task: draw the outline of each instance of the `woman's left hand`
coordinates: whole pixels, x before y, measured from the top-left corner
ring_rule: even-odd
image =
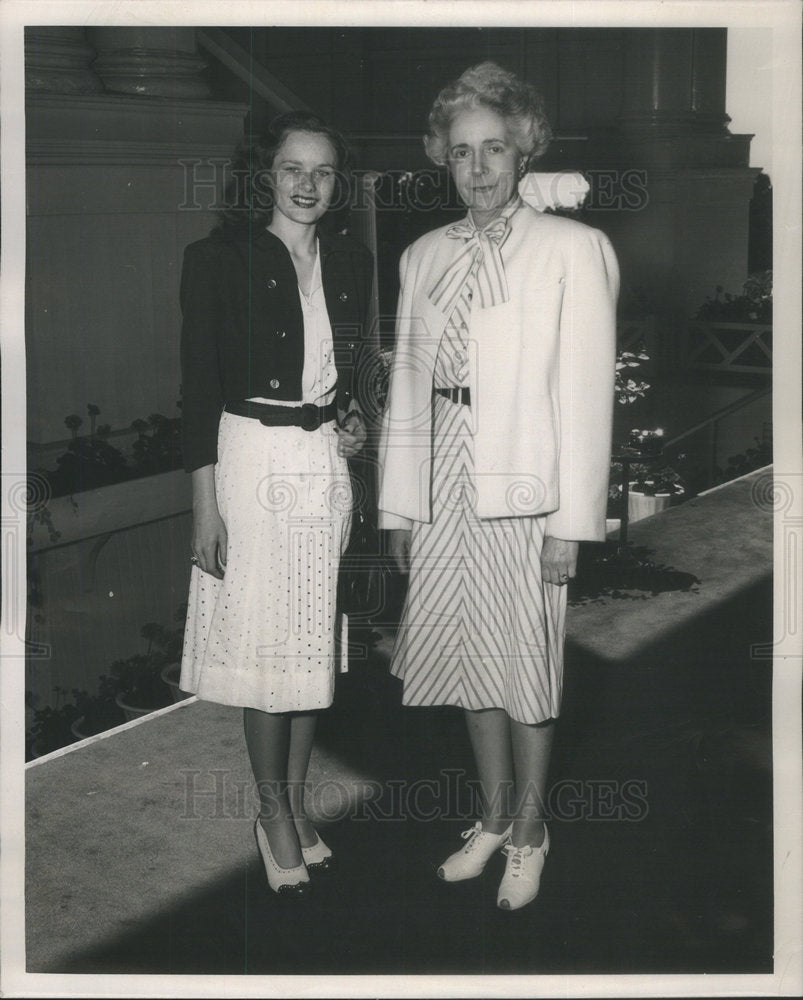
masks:
[[[367,433],[363,419],[359,411],[353,410],[346,415],[341,424],[336,423],[334,428],[339,440],[337,450],[340,456],[348,458],[357,454],[363,447],[366,439]]]
[[[541,560],[542,579],[546,582],[559,586],[566,585],[570,579],[575,576],[579,545],[578,541],[570,541],[546,536],[542,547]]]

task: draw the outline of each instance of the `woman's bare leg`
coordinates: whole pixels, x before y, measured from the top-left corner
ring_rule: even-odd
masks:
[[[302,857],[293,819],[288,792],[288,762],[291,739],[291,717],[287,714],[275,714],[249,708],[244,708],[244,732],[252,770],[258,789],[260,805],[260,822],[264,829],[277,864],[285,869],[301,865]]]
[[[305,802],[305,786],[313,742],[317,717],[316,713],[294,713],[291,718],[289,748],[287,769],[289,805],[301,847],[312,847],[317,841],[317,835],[311,822],[306,815]]]
[[[544,834],[544,821],[546,814],[546,785],[555,726],[553,719],[537,725],[527,725],[510,719],[510,727],[517,797],[512,837],[513,844],[518,847],[530,844],[536,847],[542,845]]]
[[[511,722],[503,709],[487,709],[478,711],[466,710],[465,715],[480,782],[480,787],[483,831],[494,834],[501,834],[510,824],[513,807],[514,776],[511,749]]]

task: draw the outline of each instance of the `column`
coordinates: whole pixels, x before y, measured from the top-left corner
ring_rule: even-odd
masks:
[[[25,83],[27,92],[38,92],[77,95],[100,93],[104,89],[101,81],[91,69],[90,64],[95,54],[94,49],[87,43],[84,26],[59,26],[55,27],[25,27]]]
[[[599,221],[620,248],[624,274],[629,287],[645,294],[658,316],[662,364],[670,368],[680,363],[685,323],[718,285],[737,295],[747,277],[749,205],[757,170],[749,167],[750,135],[731,135],[725,109],[726,29],[700,29],[627,29],[625,35],[623,102],[616,129],[606,152],[626,188],[638,174],[638,188],[644,195]]]
[[[724,134],[729,118],[725,112],[726,29],[631,29],[625,33],[625,96],[619,127],[628,130],[648,128],[653,134],[682,135],[691,131]]]
[[[210,97],[210,87],[200,74],[206,66],[206,61],[197,54],[194,28],[120,28],[98,27],[88,29],[88,38],[99,54],[92,67],[102,79],[107,91],[141,96],[199,99]]]

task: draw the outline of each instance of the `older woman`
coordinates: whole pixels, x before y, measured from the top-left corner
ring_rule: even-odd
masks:
[[[392,672],[403,679],[405,705],[455,705],[464,709],[481,788],[481,818],[462,835],[466,843],[438,868],[440,878],[451,882],[480,875],[492,853],[501,847],[508,858],[496,901],[503,910],[519,909],[536,897],[549,841],[543,808],[554,723],[560,709],[566,585],[575,572],[579,540],[604,538],[613,395],[617,261],[608,239],[596,229],[525,206],[518,195],[518,181],[546,147],[551,134],[538,96],[531,86],[490,62],[471,68],[439,94],[430,113],[426,149],[433,162],[446,165],[469,212],[464,222],[428,233],[403,252],[395,355],[381,438],[380,526],[391,531],[391,548],[402,570],[410,571],[408,593],[393,655]]]
[[[336,574],[350,515],[351,495],[345,458],[361,448],[366,435],[352,393],[353,368],[367,314],[373,261],[365,246],[318,227],[341,187],[348,153],[341,135],[311,114],[293,113],[276,119],[267,132],[241,148],[221,226],[209,237],[186,247],[181,287],[184,461],[193,483],[193,563],[180,686],[206,700],[243,707],[246,742],[261,801],[255,832],[271,889],[284,895],[303,895],[310,886],[309,870],[331,866],[332,855],[311,824],[304,809],[304,790],[317,712],[330,704],[333,696]]]

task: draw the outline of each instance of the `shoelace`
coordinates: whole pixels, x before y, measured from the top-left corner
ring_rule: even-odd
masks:
[[[501,850],[508,856],[510,872],[511,877],[517,878],[522,876],[523,859],[533,853],[533,847],[530,845],[525,845],[521,847],[517,847],[508,842]]]
[[[461,838],[469,841],[463,850],[467,852],[473,849],[477,842],[478,835],[482,833],[481,823],[477,822],[472,828],[461,832]]]

